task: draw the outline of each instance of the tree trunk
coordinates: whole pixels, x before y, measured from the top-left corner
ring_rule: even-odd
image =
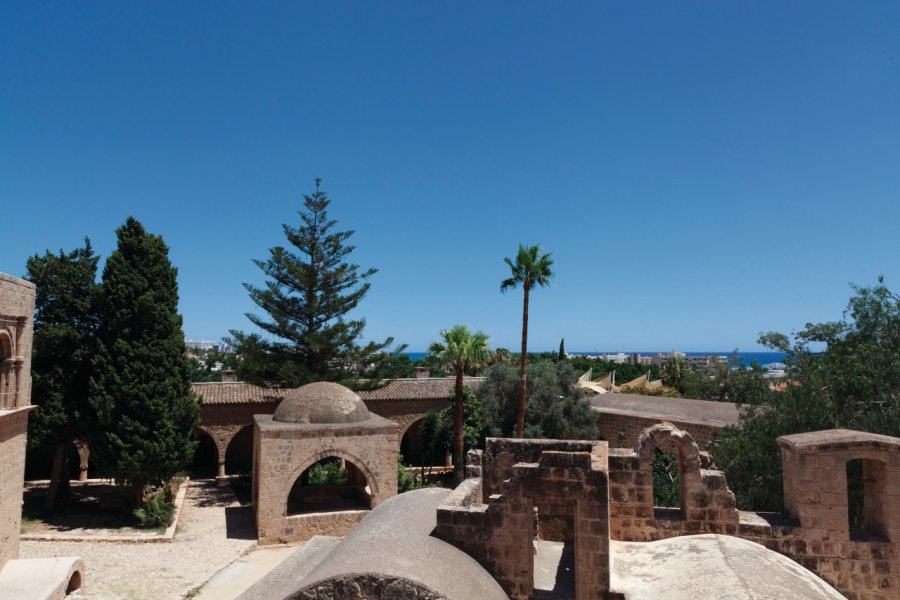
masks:
[[[527,393],[526,384],[526,366],[527,344],[528,322],[529,286],[526,282],[523,286],[524,293],[523,308],[522,339],[520,362],[520,387],[519,410],[516,424],[515,437],[520,438],[524,438],[524,431]]]
[[[138,508],[142,506],[144,502],[144,496],[145,482],[133,482],[131,486],[131,502],[133,508]]]
[[[454,437],[453,460],[454,478],[456,486],[463,481],[465,468],[463,453],[464,446],[463,417],[463,365],[457,365],[456,370],[454,412]]]
[[[55,448],[50,483],[48,489],[48,493],[44,508],[45,513],[53,510],[58,499],[63,477],[65,476],[67,481],[67,471],[66,466],[67,460],[66,447],[66,443],[62,441],[58,441]],[[62,494],[65,495],[65,490]]]

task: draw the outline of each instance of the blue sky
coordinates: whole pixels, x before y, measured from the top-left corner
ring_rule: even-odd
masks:
[[[900,288],[900,6],[892,2],[393,3],[59,3],[25,2],[0,5],[0,198],[4,223],[0,271],[21,276],[28,255],[48,249],[72,249],[87,235],[102,256],[114,249],[116,228],[131,214],[168,242],[178,275],[187,336],[218,339],[230,329],[253,327],[242,314],[253,309],[241,282],[262,283],[252,260],[283,241],[281,223],[296,223],[302,197],[321,176],[340,227],[356,230],[354,261],[380,269],[360,309],[370,338],[392,337],[422,351],[441,329],[462,322],[488,332],[494,345],[517,348],[521,323],[521,293],[499,293],[504,263],[520,242],[543,245],[557,260],[554,287],[535,291],[531,307],[530,349],[555,349],[563,336],[568,350],[756,350],[759,331],[795,331],[807,322],[837,319],[851,294],[848,283],[870,284],[882,273],[893,290]]]

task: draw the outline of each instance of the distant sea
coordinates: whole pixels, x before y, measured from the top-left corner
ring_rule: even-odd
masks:
[[[761,367],[762,366],[773,363],[784,362],[786,355],[780,352],[738,352],[744,365],[749,367],[755,359]],[[721,355],[730,357],[731,351],[711,351],[707,352],[684,352],[688,355],[700,356],[707,355]],[[614,352],[571,352],[571,354],[576,354],[588,356],[596,356],[608,354],[615,354],[619,351]],[[426,352],[405,352],[413,361],[426,357]],[[652,356],[661,353],[665,354],[666,352],[652,351],[654,352],[640,351],[638,352],[624,352],[629,355],[637,353],[646,356]]]

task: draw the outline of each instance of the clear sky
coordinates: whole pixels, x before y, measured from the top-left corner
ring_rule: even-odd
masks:
[[[541,244],[556,260],[555,283],[531,296],[530,349],[555,349],[563,336],[568,350],[756,350],[759,331],[795,331],[807,322],[839,319],[851,292],[848,283],[871,284],[882,273],[893,290],[900,289],[900,2],[471,2],[310,3],[162,2],[32,2],[0,4],[0,271],[22,276],[30,253],[75,248],[86,235],[104,257],[115,247],[114,230],[131,214],[165,238],[177,267],[186,336],[218,339],[232,328],[253,328],[242,314],[253,308],[241,283],[263,281],[252,261],[283,241],[280,223],[296,223],[302,197],[321,176],[340,227],[356,230],[354,261],[380,269],[361,308],[370,338],[393,337],[422,351],[441,329],[462,322],[489,333],[493,345],[518,348],[522,293],[498,291],[518,243]]]

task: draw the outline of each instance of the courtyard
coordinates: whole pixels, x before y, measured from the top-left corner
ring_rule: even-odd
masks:
[[[194,593],[214,575],[254,546],[256,538],[253,516],[248,507],[242,507],[230,487],[216,485],[214,481],[201,480],[190,482],[174,542],[111,542],[21,541],[20,558],[40,558],[58,556],[80,556],[85,560],[87,588],[80,595],[90,600],[176,600]]]

